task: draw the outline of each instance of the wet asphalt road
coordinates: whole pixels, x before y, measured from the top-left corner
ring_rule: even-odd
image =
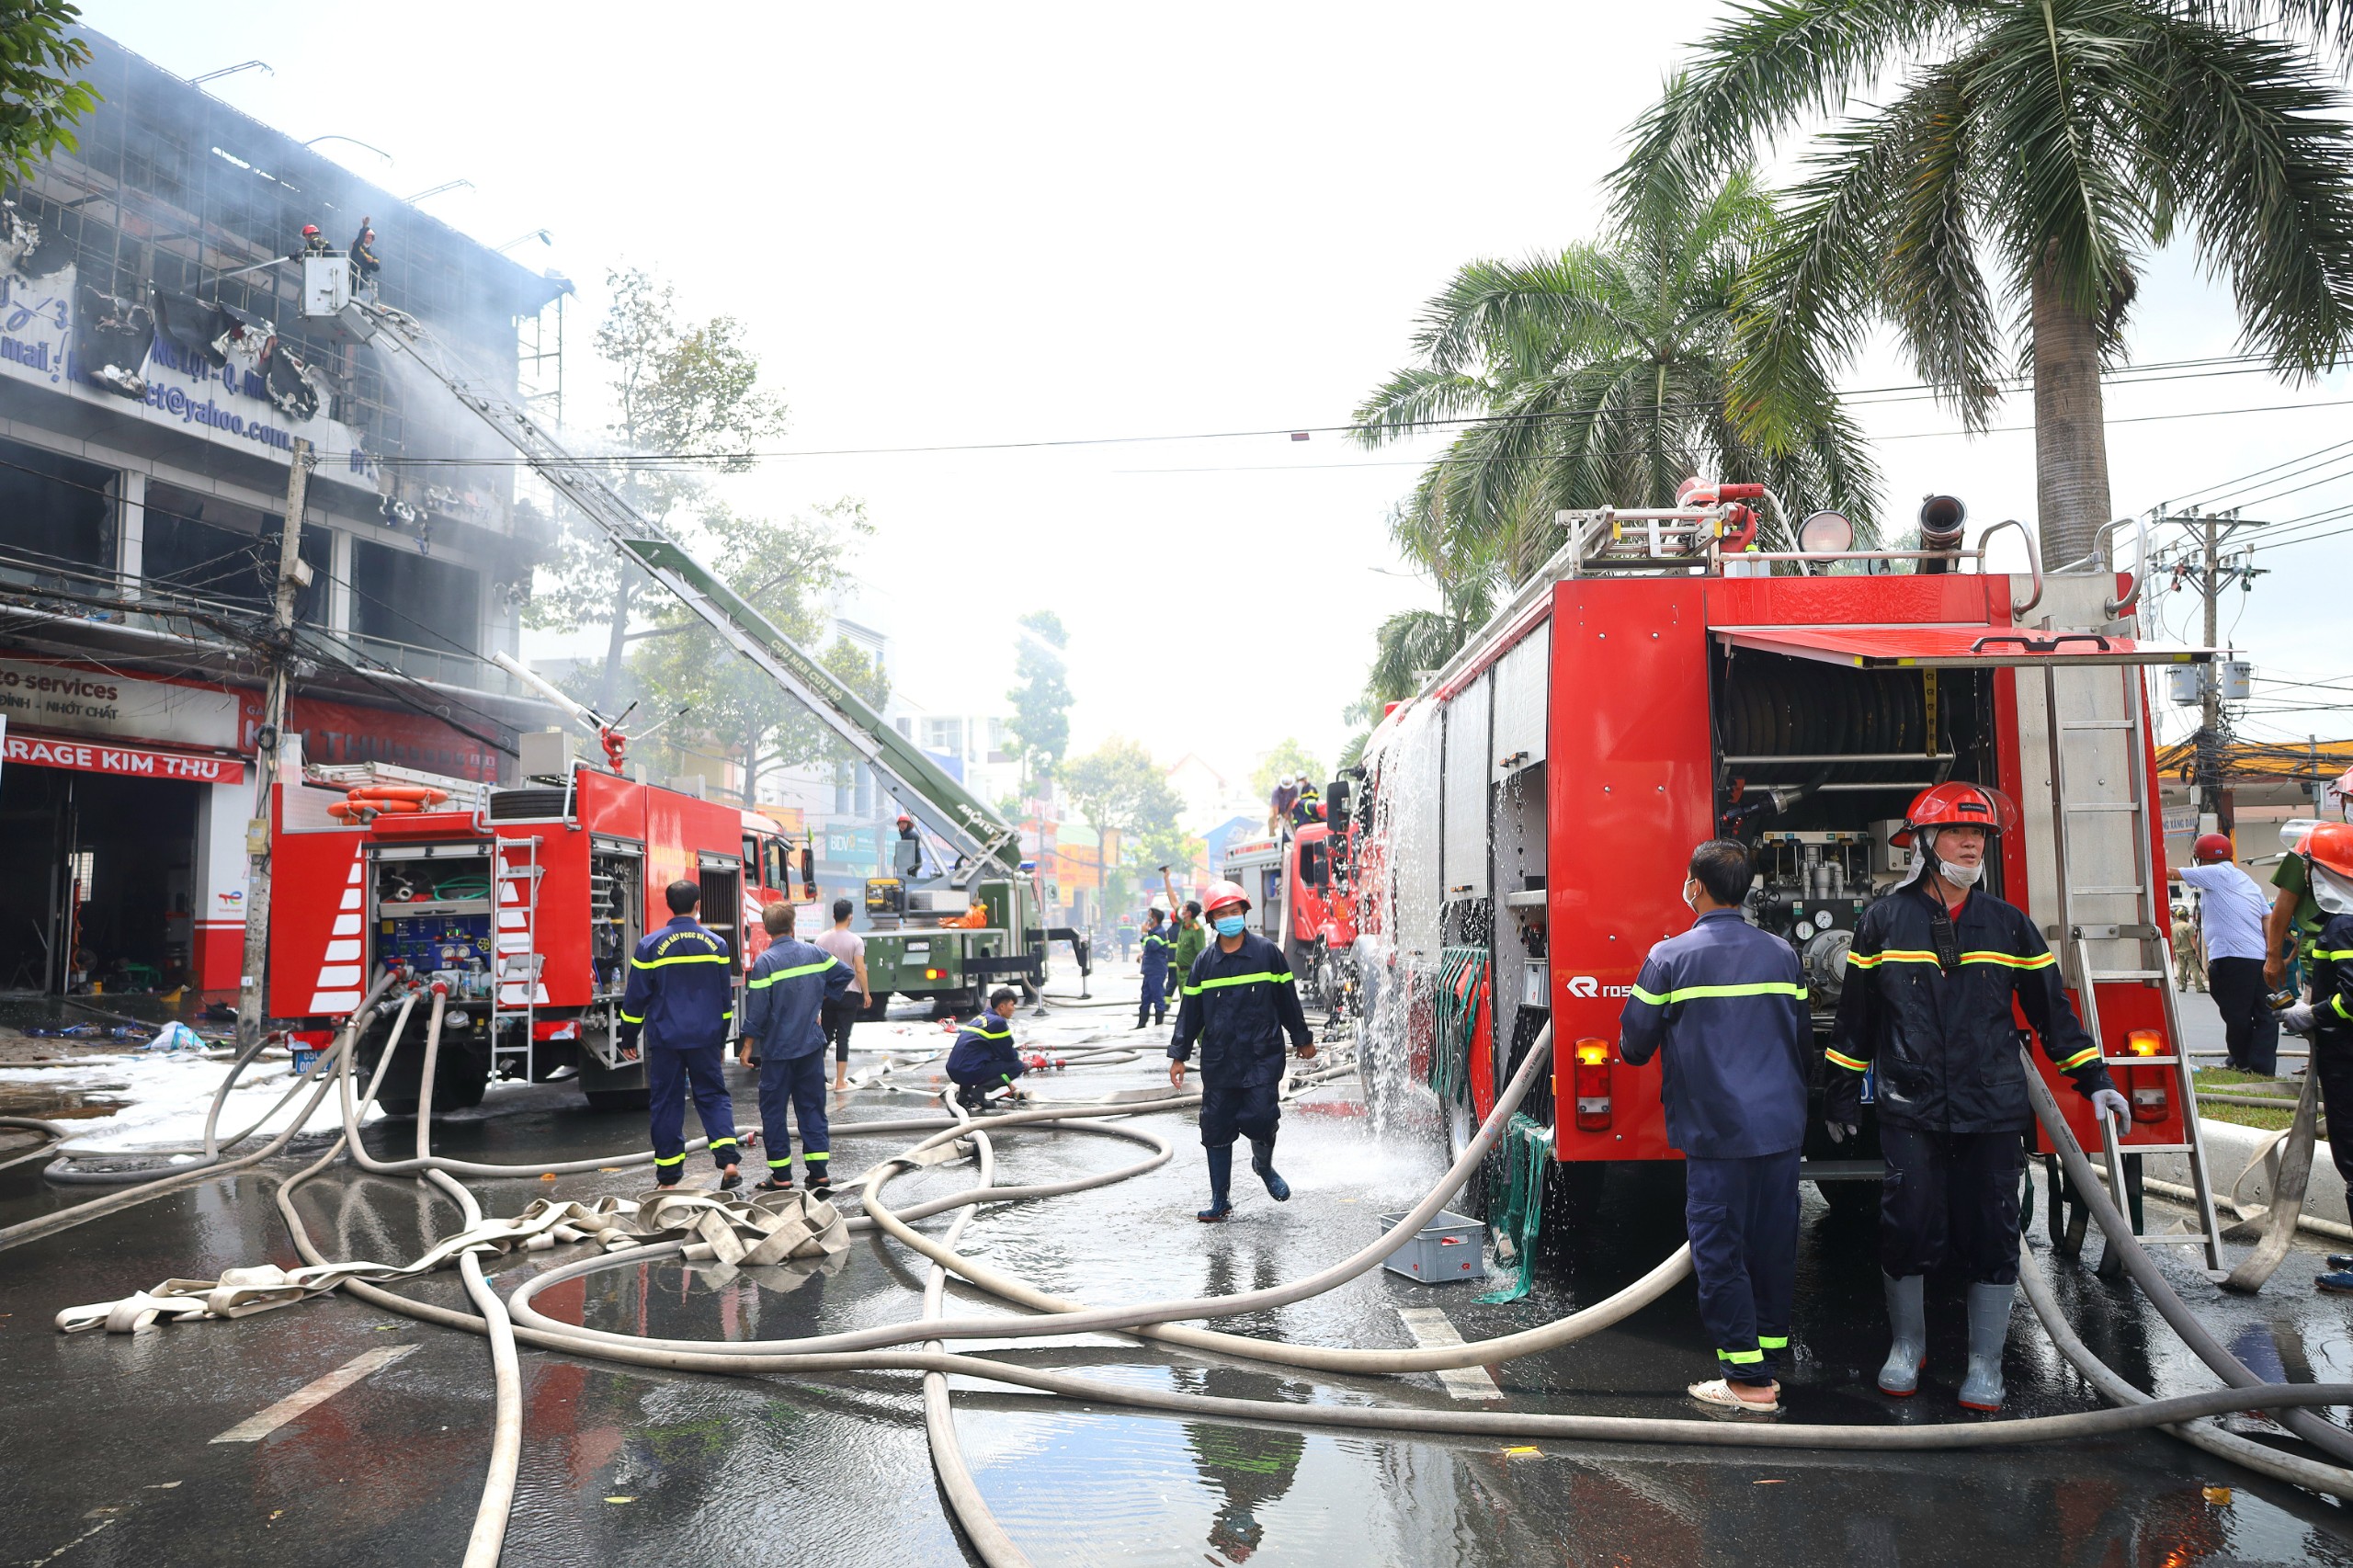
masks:
[[[957,1425],[979,1485],[1010,1534],[1039,1564],[1967,1562],[2160,1565],[2353,1562],[2353,1523],[2339,1506],[2256,1478],[2158,1434],[1950,1456],[1739,1452],[1459,1439],[1409,1440],[1133,1415],[960,1384]],[[90,1564],[452,1563],[462,1554],[486,1456],[493,1385],[481,1342],[334,1298],[244,1320],[64,1337],[49,1322],[58,1308],[252,1262],[296,1263],[268,1196],[291,1162],[218,1181],[0,1256],[0,1562]],[[664,1375],[525,1350],[527,1441],[507,1563],[951,1564],[969,1561],[933,1483],[913,1378],[872,1373],[810,1381]],[[1277,1207],[1251,1184],[1232,1224],[1199,1227],[1199,1154],[1180,1118],[1154,1119],[1179,1142],[1170,1166],[1103,1190],[980,1211],[966,1249],[1050,1290],[1106,1302],[1270,1286],[1347,1254],[1426,1189],[1444,1163],[1428,1135],[1370,1136],[1351,1086],[1320,1092],[1285,1113],[1281,1162],[1297,1197]],[[1688,1417],[1682,1384],[1712,1369],[1688,1286],[1598,1338],[1497,1369],[1502,1404],[1455,1400],[1433,1376],[1361,1381],[1167,1355],[1108,1337],[1020,1345],[1017,1354],[1078,1370],[1221,1396]],[[1466,1339],[1518,1330],[1603,1297],[1680,1241],[1679,1198],[1670,1175],[1611,1186],[1601,1221],[1517,1304],[1480,1306],[1471,1286],[1426,1287],[1378,1272],[1325,1297],[1224,1326],[1297,1341],[1407,1346],[1400,1307],[1438,1306]],[[722,1282],[673,1260],[623,1267],[550,1294],[555,1314],[667,1335],[772,1337],[913,1316],[918,1260],[862,1237],[836,1272]],[[1789,1402],[1794,1421],[1949,1421],[1962,1353],[1957,1291],[1932,1293],[1932,1360],[1922,1397],[1898,1405],[1870,1388],[1885,1341],[1869,1230],[1834,1216],[1809,1194]],[[2251,1366],[2290,1381],[2353,1379],[2345,1302],[2309,1291],[2318,1249],[2300,1249],[2257,1299],[2225,1298],[2169,1256],[2178,1287]],[[505,1089],[440,1127],[440,1153],[518,1163],[640,1147],[641,1119],[587,1114],[563,1085]],[[304,1188],[302,1210],[330,1255],[403,1260],[453,1226],[455,1209],[415,1186],[344,1168]],[[2057,1284],[2093,1346],[2131,1381],[2166,1393],[2211,1384],[2131,1290],[2058,1262]],[[2094,1408],[2021,1306],[2008,1359],[2013,1415]],[[1003,1141],[1000,1182],[1128,1164],[1136,1151],[1104,1140],[1041,1135]],[[212,1439],[358,1357],[401,1355],[254,1442]],[[916,1096],[862,1090],[835,1111],[836,1165],[850,1172],[912,1140],[857,1137],[855,1119],[919,1114]],[[534,1197],[638,1191],[639,1175],[475,1182],[486,1210],[510,1213]],[[1040,1080],[1040,1097],[1078,1099],[1160,1081],[1153,1059]],[[0,1224],[61,1201],[23,1169],[0,1173]],[[1125,1028],[1108,1009],[1033,1026],[1069,1040]],[[894,1187],[905,1199],[968,1184],[970,1167],[946,1166]],[[579,1254],[571,1248],[503,1262],[500,1283]],[[451,1275],[405,1289],[457,1305]]]

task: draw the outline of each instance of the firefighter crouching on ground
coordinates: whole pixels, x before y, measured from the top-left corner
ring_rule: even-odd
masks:
[[[1877,1119],[1885,1162],[1879,1248],[1893,1343],[1877,1381],[1883,1393],[1912,1395],[1927,1358],[1923,1276],[1949,1261],[1966,1273],[1969,1356],[1959,1403],[1971,1409],[1997,1410],[2003,1402],[2002,1358],[2018,1270],[2023,1135],[2033,1120],[2012,1008],[2015,997],[2048,1057],[2100,1114],[2129,1120],[2129,1108],[2068,1003],[2054,956],[2026,913],[1977,887],[1995,835],[2015,828],[2016,810],[1999,791],[1956,781],[1926,790],[1913,801],[1896,841],[1913,845],[1915,866],[1908,881],[1864,912],[1854,939],[1829,1048],[1824,1114],[1834,1142],[1855,1135],[1863,1074],[1876,1064]]]
[[[1621,1015],[1620,1055],[1637,1066],[1663,1053],[1662,1092],[1670,1140],[1687,1156],[1687,1223],[1701,1316],[1714,1341],[1720,1377],[1688,1386],[1690,1396],[1709,1405],[1768,1415],[1780,1410],[1776,1371],[1788,1345],[1799,1228],[1799,1164],[1808,1107],[1806,1062],[1813,1029],[1797,954],[1785,940],[1746,924],[1741,907],[1753,876],[1750,856],[1738,842],[1717,838],[1694,850],[1681,892],[1697,918],[1689,931],[1652,947]]]
[[[765,906],[761,923],[773,940],[754,965],[747,979],[741,1061],[759,1069],[759,1106],[767,1176],[756,1186],[758,1190],[786,1190],[791,1187],[791,1140],[786,1114],[789,1104],[801,1133],[805,1181],[810,1191],[822,1196],[830,1190],[830,1139],[826,1108],[825,1037],[821,1017],[827,1002],[838,1002],[854,988],[854,971],[831,953],[791,937],[794,916],[791,905],[779,902]]]
[[[1178,1020],[1168,1050],[1170,1083],[1181,1089],[1194,1042],[1201,1044],[1203,1085],[1199,1123],[1211,1186],[1211,1204],[1196,1215],[1203,1222],[1221,1222],[1228,1217],[1233,1146],[1238,1133],[1251,1141],[1253,1168],[1275,1200],[1287,1201],[1290,1190],[1271,1165],[1279,1114],[1279,1092],[1283,1072],[1286,1034],[1302,1060],[1314,1057],[1315,1046],[1281,952],[1272,942],[1245,930],[1249,901],[1238,883],[1221,880],[1206,893],[1206,915],[1216,935],[1184,979]]]
[[[1010,1021],[1018,1005],[1018,994],[1010,987],[999,987],[990,994],[988,1009],[961,1028],[945,1067],[949,1079],[957,1085],[956,1103],[975,1113],[985,1108],[987,1093],[1001,1087],[1010,1090],[1014,1079],[1028,1071],[1014,1042]]]
[[[2311,1000],[2293,1005],[2279,1015],[2281,1027],[2310,1038],[2312,1071],[2317,1074],[2325,1115],[2336,1113],[2329,1127],[2353,1127],[2353,824],[2319,824],[2306,834],[2293,855],[2303,862],[2305,892],[2317,906],[2325,923],[2310,951]],[[2325,1291],[2353,1294],[2353,1254],[2332,1254],[2328,1259],[2331,1271],[2318,1277],[2315,1285]],[[2353,1136],[2331,1138],[2331,1153],[2339,1174],[2353,1182]]]
[[[635,1050],[642,1034],[657,1186],[677,1185],[685,1158],[684,1098],[689,1088],[724,1190],[740,1186],[739,1153],[731,1100],[722,1076],[727,1024],[733,1019],[735,960],[725,940],[699,925],[695,916],[700,896],[697,882],[682,880],[668,884],[665,897],[673,920],[640,940],[632,955],[616,1033],[622,1047]]]
[[[1163,924],[1163,912],[1156,907],[1149,909],[1142,941],[1141,968],[1142,976],[1136,1028],[1145,1028],[1148,1013],[1154,1025],[1165,1022],[1171,964],[1176,946]]]

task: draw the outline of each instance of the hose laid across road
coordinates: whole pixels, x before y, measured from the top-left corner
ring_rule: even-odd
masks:
[[[924,1314],[912,1324],[782,1341],[719,1342],[654,1339],[560,1323],[532,1310],[530,1298],[556,1284],[620,1264],[640,1265],[688,1254],[688,1244],[671,1241],[588,1258],[532,1277],[505,1301],[513,1340],[566,1353],[666,1370],[802,1375],[852,1370],[918,1372],[926,1379],[926,1418],[949,1505],[993,1568],[1027,1562],[986,1511],[954,1445],[943,1378],[960,1374],[1063,1398],[1197,1418],[1227,1418],[1392,1432],[1779,1448],[1945,1449],[2055,1440],[2155,1426],[2177,1428],[2213,1414],[2263,1407],[2343,1437],[2303,1407],[2353,1403],[2353,1386],[2261,1384],[2208,1336],[2196,1348],[2233,1387],[2154,1400],[2144,1394],[2113,1408],[2016,1420],[1930,1426],[1820,1426],[1292,1403],[1168,1392],[934,1348],[949,1338],[1018,1338],[1107,1330],[1181,1344],[1197,1335],[1220,1352],[1352,1372],[1399,1373],[1509,1359],[1593,1334],[1665,1293],[1689,1267],[1681,1252],[1609,1299],[1556,1323],[1455,1352],[1298,1346],[1178,1327],[1169,1319],[1225,1317],[1287,1304],[1332,1290],[1372,1267],[1435,1215],[1476,1167],[1551,1057],[1547,1029],[1453,1166],[1422,1202],[1372,1245],[1298,1282],[1237,1294],[1095,1309],[1052,1297],[968,1260],[954,1249],[974,1205],[1097,1187],[1165,1162],[1166,1139],[1098,1119],[1189,1105],[1198,1094],[1117,1097],[1109,1104],[1034,1108],[951,1123],[921,1119],[922,1142],[869,1172],[863,1185],[870,1222],[930,1258]],[[1110,1133],[1154,1146],[1154,1156],[1137,1165],[1070,1181],[996,1187],[992,1137],[1029,1129]],[[982,1161],[981,1185],[897,1211],[881,1201],[885,1187],[943,1145],[970,1136]],[[458,1199],[472,1223],[480,1210],[429,1150],[429,1101],[420,1117],[418,1159],[378,1162],[359,1148],[345,1063],[346,1142],[365,1169],[421,1171]],[[514,1471],[504,1456],[519,1439],[519,1407],[512,1438],[503,1415],[494,1438],[492,1477],[468,1563],[495,1561],[479,1554],[485,1534],[503,1532]],[[501,1338],[498,1318],[430,1305],[356,1280],[343,1287],[358,1298],[412,1316]],[[950,1319],[938,1315],[948,1271],[1034,1312],[1032,1316]],[[2353,1494],[2347,1471],[2279,1455],[2264,1471],[2341,1495]],[[2079,1186],[2097,1195],[2088,1163],[2064,1134],[2046,1089],[2037,1102]],[[324,1263],[290,1199],[293,1187],[324,1168],[333,1152],[281,1187],[278,1201],[305,1257]],[[2143,1253],[2133,1276],[2171,1323],[2181,1303]],[[2093,1210],[2130,1264],[2140,1250],[2111,1205]],[[953,1208],[961,1211],[941,1242],[920,1236],[906,1221]],[[881,1122],[842,1124],[846,1136],[914,1129]],[[473,1281],[480,1265],[469,1256],[468,1297],[485,1308]],[[502,1389],[513,1381],[510,1358],[499,1355]],[[501,1176],[549,1167],[493,1167]]]

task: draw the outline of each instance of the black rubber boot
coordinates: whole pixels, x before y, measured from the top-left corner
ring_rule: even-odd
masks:
[[[1279,1202],[1288,1201],[1292,1193],[1287,1184],[1271,1165],[1276,1139],[1269,1137],[1251,1140],[1252,1154],[1251,1168],[1260,1177],[1271,1198]]]
[[[1206,1148],[1206,1153],[1211,1188],[1211,1200],[1208,1208],[1197,1213],[1197,1219],[1205,1223],[1222,1222],[1231,1211],[1229,1194],[1233,1157],[1232,1145]]]

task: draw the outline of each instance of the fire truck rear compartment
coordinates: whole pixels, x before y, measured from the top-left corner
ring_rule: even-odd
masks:
[[[399,963],[418,977],[445,983],[449,995],[431,1102],[437,1111],[479,1105],[492,1073],[491,1012],[494,983],[494,890],[489,845],[484,840],[424,845],[383,845],[370,848],[368,869],[369,970]],[[424,1096],[421,1083],[422,1052],[403,1049],[389,1066],[377,1101],[389,1116],[414,1116]],[[392,1025],[388,1016],[380,1019],[361,1037],[360,1062],[372,1073]]]

